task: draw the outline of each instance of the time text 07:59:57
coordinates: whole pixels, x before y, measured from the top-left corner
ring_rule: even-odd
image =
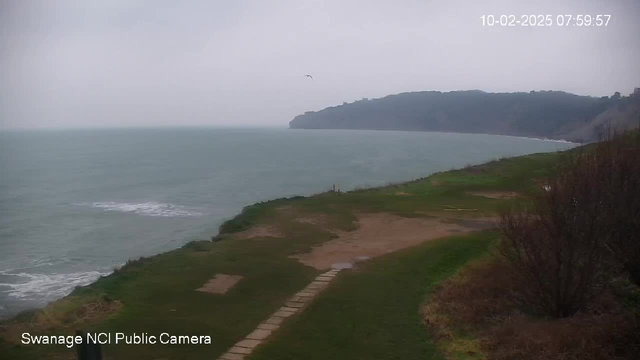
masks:
[[[501,15],[483,15],[480,17],[482,21],[482,26],[486,26],[491,27],[495,26],[504,27],[514,27],[518,26],[527,27],[549,27],[553,26],[566,27],[604,27],[608,26],[611,19],[611,15],[606,14],[597,14],[591,15],[587,14],[571,15],[523,15],[503,14]]]

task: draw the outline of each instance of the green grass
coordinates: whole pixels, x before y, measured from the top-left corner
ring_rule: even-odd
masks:
[[[158,335],[164,331],[179,335],[210,335],[213,339],[213,345],[191,346],[121,346],[109,345],[104,347],[104,353],[119,359],[125,358],[130,359],[184,358],[201,359],[209,358],[211,354],[220,354],[234,343],[253,329],[256,324],[278,308],[285,299],[308,283],[316,275],[315,271],[281,255],[285,251],[276,240],[270,245],[256,243],[252,244],[238,242],[216,243],[210,252],[196,251],[188,249],[179,250],[145,260],[142,264],[137,265],[101,280],[96,284],[74,292],[75,296],[88,298],[95,292],[105,293],[124,304],[123,310],[114,317],[100,324],[84,329],[92,331],[149,333]],[[193,291],[217,273],[241,274],[245,277],[230,292],[223,296]],[[35,360],[45,353],[71,353],[63,347],[43,347],[21,346],[11,348],[10,352],[21,358],[31,352]],[[52,329],[54,334],[73,332],[69,329]],[[0,351],[6,350],[0,344]]]
[[[338,359],[403,359],[443,359],[441,353],[430,337],[427,328],[421,323],[420,306],[435,285],[453,274],[468,261],[485,253],[497,235],[491,231],[467,236],[453,237],[431,242],[377,259],[355,271],[344,271],[308,308],[252,355],[251,360]]]
[[[21,346],[2,329],[30,329],[39,334],[72,334],[76,328],[93,331],[158,334],[164,332],[180,335],[211,335],[213,345],[190,346],[104,346],[105,359],[214,359],[248,333],[293,294],[313,279],[319,271],[301,264],[288,256],[307,251],[313,246],[334,238],[332,230],[353,231],[357,214],[384,212],[410,217],[423,216],[494,216],[497,207],[524,200],[498,200],[467,194],[471,191],[496,190],[518,191],[528,195],[539,190],[533,179],[542,179],[554,173],[560,154],[536,154],[528,156],[501,160],[474,167],[440,173],[408,183],[344,193],[325,193],[305,198],[279,199],[246,207],[241,214],[221,226],[221,234],[216,240],[191,243],[180,249],[134,262],[117,272],[73,293],[71,303],[77,306],[98,296],[121,301],[123,309],[104,320],[63,321],[58,327],[38,321],[43,311],[55,318],[75,318],[53,306],[0,323],[0,353],[3,359],[36,359],[58,357],[73,357],[73,351],[60,346]],[[445,278],[466,261],[484,251],[492,236],[485,234],[469,237],[457,237],[382,257],[356,272],[341,274],[335,286],[291,324],[287,324],[255,358],[311,358],[316,351],[325,359],[341,358],[336,354],[350,354],[346,358],[414,359],[416,354],[437,354],[436,349],[420,324],[417,308],[434,284]],[[194,291],[217,273],[237,274],[245,277],[225,295],[213,295]],[[282,237],[234,239],[233,233],[264,224],[277,227]],[[320,226],[293,221],[294,216],[322,216],[325,222]],[[444,211],[449,206],[478,209],[464,214]],[[412,196],[399,196],[400,191]]]

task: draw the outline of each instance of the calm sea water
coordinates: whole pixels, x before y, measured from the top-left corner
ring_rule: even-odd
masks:
[[[335,182],[344,190],[414,179],[436,172],[501,157],[565,149],[573,145],[567,143],[501,136],[405,132],[267,129],[147,129],[0,132],[0,319],[28,308],[39,307],[70,292],[75,286],[88,284],[131,258],[155,254],[177,248],[193,239],[209,239],[223,221],[237,214],[243,206],[264,200],[293,195],[308,195],[326,190]]]

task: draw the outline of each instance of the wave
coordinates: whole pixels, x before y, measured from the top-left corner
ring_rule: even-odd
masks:
[[[507,137],[512,138],[523,139],[540,141],[551,142],[566,144],[577,145],[581,145],[581,143],[569,141],[570,140],[560,139],[555,139],[540,137],[519,136],[515,135],[495,135],[498,136]]]
[[[88,285],[102,276],[108,275],[110,273],[96,271],[78,272],[62,274],[33,274],[21,272],[15,273],[6,270],[0,272],[0,274],[9,277],[15,277],[16,283],[0,283],[0,291],[3,288],[9,288],[5,292],[11,297],[23,300],[28,300],[49,301],[63,297],[69,294],[75,287]]]
[[[576,142],[569,141],[564,139],[557,139],[543,138],[527,137],[527,139],[531,139],[543,141],[560,143],[567,144],[571,144],[580,145],[580,143]]]
[[[193,217],[202,216],[205,214],[195,209],[173,204],[156,202],[134,203],[104,202],[95,202],[89,204],[90,206],[108,211],[127,212],[145,216],[166,217]]]

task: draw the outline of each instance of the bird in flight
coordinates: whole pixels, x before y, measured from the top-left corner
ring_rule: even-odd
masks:
[[[313,81],[313,79],[312,75],[306,74],[305,77],[308,77],[312,79]]]

